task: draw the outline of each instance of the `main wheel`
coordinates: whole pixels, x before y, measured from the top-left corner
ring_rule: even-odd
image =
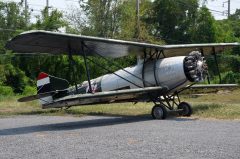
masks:
[[[155,119],[165,119],[167,116],[167,110],[165,106],[161,105],[155,105],[152,109],[152,113],[151,114],[154,120]]]
[[[178,105],[178,109],[184,109],[180,112],[179,113],[180,115],[185,116],[191,116],[192,112],[192,106],[188,103],[186,102],[182,102]]]

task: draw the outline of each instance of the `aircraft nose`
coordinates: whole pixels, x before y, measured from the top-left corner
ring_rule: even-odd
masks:
[[[189,81],[194,82],[199,82],[204,80],[207,75],[207,66],[206,62],[199,51],[192,51],[184,60],[184,68],[185,74]]]

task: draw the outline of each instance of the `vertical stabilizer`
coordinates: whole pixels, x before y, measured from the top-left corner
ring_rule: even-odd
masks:
[[[37,82],[37,92],[38,94],[43,93],[49,92],[51,91],[50,78],[48,74],[43,72],[42,72],[38,75]],[[39,101],[42,105],[50,103],[53,101],[53,97],[51,96],[46,96],[48,97],[40,98]]]

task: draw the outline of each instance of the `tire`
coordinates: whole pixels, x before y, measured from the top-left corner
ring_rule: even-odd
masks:
[[[165,106],[161,105],[155,105],[152,109],[151,116],[152,114],[153,119],[161,120],[162,119],[166,119],[167,115],[167,110]]]
[[[186,116],[191,116],[192,114],[192,107],[189,103],[185,102],[182,102],[178,105],[178,109],[183,109],[183,111],[179,112],[179,115]]]

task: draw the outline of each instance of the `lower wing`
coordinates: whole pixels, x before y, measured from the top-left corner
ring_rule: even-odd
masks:
[[[55,100],[51,103],[46,104],[41,107],[45,108],[50,108],[67,107],[79,105],[88,105],[95,104],[119,102],[133,102],[151,100],[151,98],[155,98],[165,94],[168,92],[168,88],[164,87],[147,87],[145,88],[130,89],[124,90],[111,91],[99,92],[92,94],[91,93],[83,94],[71,95],[60,98]]]

